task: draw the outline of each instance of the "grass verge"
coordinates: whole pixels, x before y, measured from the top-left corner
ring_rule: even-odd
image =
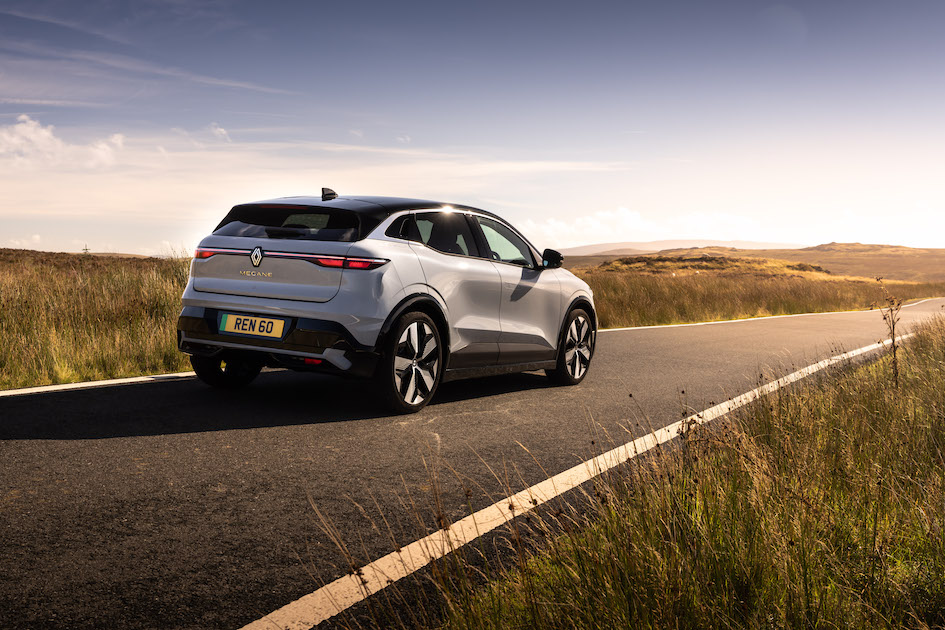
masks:
[[[923,327],[899,352],[899,387],[894,386],[891,356],[810,379],[744,407],[719,424],[691,428],[676,445],[597,483],[591,509],[580,519],[542,524],[537,528],[558,532],[535,554],[519,554],[519,561],[480,586],[456,558],[436,575],[446,611],[445,627],[455,630],[495,628],[945,628],[945,319]]]
[[[593,268],[572,270],[590,285],[593,291],[601,327],[622,327],[659,325],[793,314],[865,309],[883,301],[883,294],[876,280],[835,276],[814,265],[758,259],[715,257],[642,257],[622,259]],[[886,281],[887,289],[901,299],[908,300],[945,295],[945,283]]]
[[[186,284],[189,258],[131,258],[67,254],[0,249],[0,389],[7,389],[190,370],[188,359],[176,350],[176,321],[180,308],[180,296]],[[860,278],[837,278],[814,266],[798,263],[730,258],[670,258],[623,259],[593,269],[575,270],[593,287],[601,327],[655,325],[864,308],[883,301],[879,284]],[[888,282],[889,290],[904,300],[945,295],[945,283]]]
[[[180,297],[187,280],[190,259],[126,258],[0,250],[0,389],[94,380],[189,370],[189,361],[176,348],[176,320],[180,310]]]

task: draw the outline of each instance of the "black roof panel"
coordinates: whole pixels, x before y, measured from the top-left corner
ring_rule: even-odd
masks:
[[[323,201],[320,196],[293,196],[252,202],[238,205],[291,205],[336,208],[347,210],[370,216],[379,221],[396,212],[417,209],[432,209],[447,206],[457,209],[474,211],[492,216],[496,215],[480,209],[458,204],[419,199],[375,196],[340,196],[334,199]]]

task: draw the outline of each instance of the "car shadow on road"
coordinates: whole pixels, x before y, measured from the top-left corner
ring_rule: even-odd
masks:
[[[208,387],[195,379],[99,388],[0,398],[0,440],[73,440],[174,434],[342,422],[391,418],[389,414],[376,398],[370,381],[350,380],[322,375],[277,371],[262,374],[251,386],[240,390],[219,390]],[[547,387],[547,379],[537,374],[514,374],[505,376],[443,383],[428,408],[431,412],[439,405],[469,402],[474,405],[476,399]]]

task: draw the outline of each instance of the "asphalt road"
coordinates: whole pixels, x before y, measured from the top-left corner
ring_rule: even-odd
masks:
[[[433,473],[438,474],[446,518],[456,520],[504,495],[488,467],[501,473],[515,491],[584,460],[606,442],[621,443],[754,387],[759,383],[834,354],[879,341],[886,332],[878,312],[765,319],[715,325],[603,332],[588,378],[578,387],[554,388],[538,373],[447,383],[430,406],[417,415],[389,417],[379,412],[365,383],[286,372],[267,373],[243,392],[219,392],[194,380],[0,398],[0,628],[237,628],[346,573],[344,559],[317,523],[313,504],[334,523],[357,556],[367,561],[389,553],[396,543],[370,526],[381,511],[390,521],[400,544],[425,534],[404,504],[408,495],[421,506],[429,504]],[[945,309],[945,300],[933,300],[902,311],[903,328]]]

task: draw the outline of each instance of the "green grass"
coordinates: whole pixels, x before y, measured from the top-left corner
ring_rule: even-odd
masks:
[[[592,508],[582,516],[562,518],[546,514],[543,529],[560,532],[514,566],[494,571],[485,587],[467,578],[460,552],[436,577],[448,614],[443,626],[453,630],[497,628],[938,628],[945,627],[945,319],[923,328],[899,353],[901,387],[894,388],[889,357],[858,367],[849,366],[756,401],[717,424],[690,429],[676,449],[667,449],[597,483]]]
[[[0,250],[0,389],[82,381],[189,370],[189,361],[176,348],[176,320],[180,310],[180,296],[185,285],[189,266],[189,259],[124,258]]]

